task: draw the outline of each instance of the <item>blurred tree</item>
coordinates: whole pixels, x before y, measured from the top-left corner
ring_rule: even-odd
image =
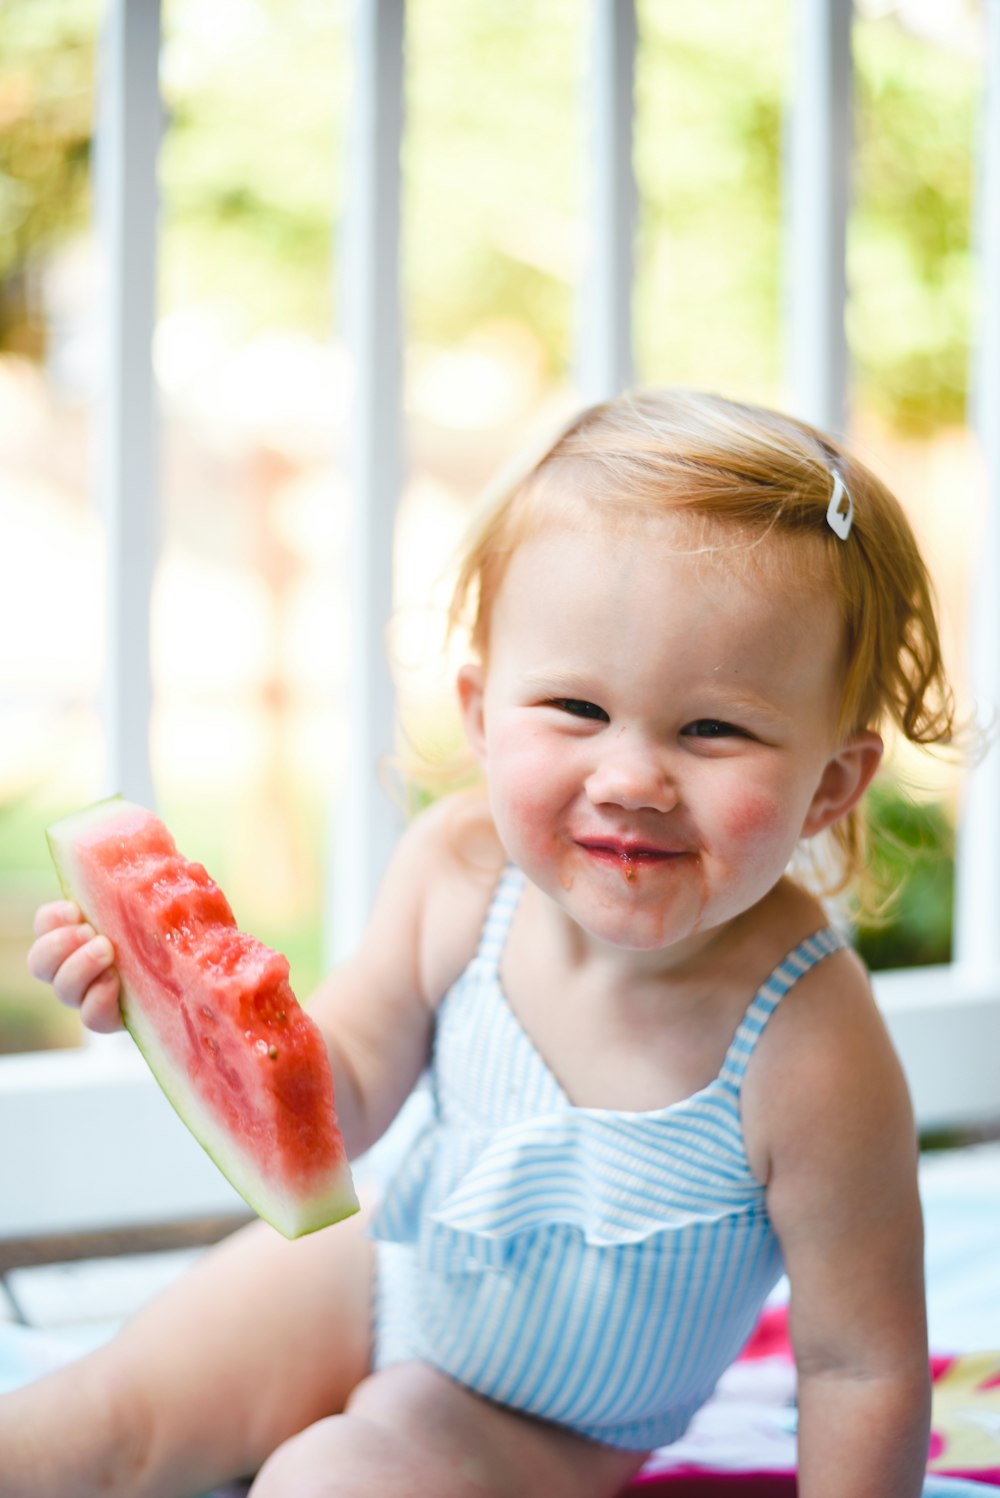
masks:
[[[582,193],[588,123],[584,108],[585,6],[578,0],[512,0],[468,6],[461,0],[411,0],[409,11],[405,234],[407,302],[411,333],[419,340],[441,344],[463,339],[476,325],[502,320],[523,322],[540,345],[551,376],[565,377],[573,357],[574,295],[582,273]]]
[[[0,347],[37,357],[43,352],[45,331],[38,292],[45,259],[54,247],[86,224],[89,208],[89,171],[92,119],[96,0],[34,0],[0,5]]]
[[[264,327],[296,327],[325,339],[329,333],[337,267],[333,239],[343,197],[342,120],[350,86],[347,0],[249,0],[205,7],[199,0],[164,0],[162,85],[169,122],[159,165],[162,196],[162,298],[164,310],[205,301],[222,301],[236,311],[246,336]]]
[[[794,5],[751,0],[739,6],[641,6],[643,43],[639,58],[637,156],[641,205],[636,341],[643,376],[777,397],[782,357],[781,187],[784,113],[795,83],[790,74]],[[959,47],[934,46],[908,31],[895,14],[856,20],[853,28],[855,147],[848,255],[849,291],[848,322],[855,404],[877,413],[900,431],[926,431],[963,419],[969,351],[972,291],[970,228],[975,128],[982,60]]]
[[[636,159],[640,204],[635,346],[642,378],[743,393],[762,400],[777,400],[781,369],[781,188],[782,122],[789,85],[791,7],[768,0],[748,0],[738,7],[641,5],[642,44],[638,61]]]
[[[455,343],[484,321],[513,319],[529,325],[554,375],[564,375],[572,359],[573,294],[582,268],[581,210],[587,122],[582,102],[586,6],[578,0],[527,0],[469,5],[462,0],[409,0],[404,271],[409,335],[420,342]],[[334,239],[344,191],[342,129],[351,84],[347,0],[245,0],[205,8],[192,0],[166,0],[163,81],[170,120],[161,167],[164,202],[163,301],[165,309],[219,296],[238,308],[247,328],[290,324],[326,336],[332,317]],[[775,0],[666,6],[641,0],[635,149],[641,201],[636,318],[640,376],[770,394],[780,382],[782,118],[789,94],[791,5]],[[857,185],[850,234],[850,331],[857,399],[899,428],[927,430],[962,417],[972,302],[969,245],[974,122],[980,81],[977,57],[923,42],[886,15],[855,21]],[[0,346],[38,349],[43,332],[31,293],[44,252],[85,222],[97,0],[5,0],[0,12]]]
[[[973,303],[971,228],[976,129],[982,62],[962,51],[934,47],[885,18],[856,25],[854,46],[857,72],[856,137],[857,210],[853,217],[849,246],[849,330],[856,368],[856,399],[901,430],[919,432],[964,419]]]

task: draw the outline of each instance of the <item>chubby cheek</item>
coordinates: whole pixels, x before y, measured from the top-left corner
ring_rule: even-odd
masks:
[[[721,819],[723,835],[731,851],[737,852],[743,861],[783,865],[792,854],[797,838],[797,831],[788,815],[787,802],[774,793],[743,787],[728,797]]]
[[[778,804],[775,798],[769,794],[746,791],[733,796],[728,802],[723,820],[727,837],[734,839],[751,839],[766,838],[774,831],[778,823]]]
[[[501,740],[491,746],[487,766],[491,805],[498,831],[509,853],[516,858],[544,856],[550,852],[556,839],[555,817],[563,800],[563,793],[554,776],[551,756],[547,752],[541,737],[507,745]]]

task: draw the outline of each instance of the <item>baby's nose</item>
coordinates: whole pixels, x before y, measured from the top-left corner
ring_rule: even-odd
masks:
[[[663,755],[652,745],[621,745],[605,755],[589,776],[585,784],[587,795],[595,805],[612,805],[631,811],[648,809],[664,812],[672,810],[678,803],[678,791]]]

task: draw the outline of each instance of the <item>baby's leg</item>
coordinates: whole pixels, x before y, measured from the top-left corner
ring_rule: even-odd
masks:
[[[146,1308],[107,1346],[0,1401],[0,1494],[4,1498],[94,1498],[97,1494],[128,1498],[189,1498],[227,1479],[252,1474],[276,1447],[309,1424],[342,1409],[353,1388],[367,1373],[370,1357],[370,1244],[363,1238],[363,1214],[292,1243],[258,1222],[206,1253],[190,1273]]]
[[[318,1422],[281,1448],[263,1467],[249,1498],[371,1498],[375,1494],[398,1493],[409,1498],[613,1498],[641,1466],[645,1453],[620,1451],[598,1445],[557,1427],[532,1420],[477,1397],[434,1369],[416,1363],[394,1366],[368,1377],[355,1391],[344,1414]]]

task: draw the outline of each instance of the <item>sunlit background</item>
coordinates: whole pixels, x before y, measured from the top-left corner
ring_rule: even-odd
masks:
[[[351,60],[348,4],[324,0],[166,0],[162,84],[168,118],[161,161],[160,312],[154,353],[163,417],[163,549],[153,597],[153,767],[159,806],[188,855],[201,857],[229,895],[241,924],[288,952],[300,996],[319,977],[321,892],[327,815],[344,745],[346,476],[343,464],[350,370],[339,340],[338,257]],[[396,617],[389,643],[413,738],[448,743],[440,622],[454,549],[471,501],[518,447],[573,404],[575,306],[583,263],[586,22],[585,0],[409,0],[403,233],[407,463],[396,555]],[[106,618],[102,526],[94,495],[94,404],[101,391],[100,262],[91,228],[91,142],[100,5],[94,0],[0,0],[0,1051],[75,1042],[77,1026],[25,972],[33,907],[57,893],[43,838],[45,824],[100,792],[104,749],[99,709]],[[967,595],[983,488],[964,413],[975,309],[970,220],[981,71],[980,6],[973,0],[863,0],[854,23],[856,168],[849,233],[852,442],[905,500],[941,590],[948,653],[961,682]],[[634,339],[640,382],[697,384],[763,402],[784,403],[780,189],[783,121],[789,100],[794,0],[648,0],[640,4],[635,155],[640,194]],[[916,874],[888,929],[866,936],[868,956],[880,964],[947,960],[956,775],[946,767],[898,761],[880,797],[881,819],[908,848]]]

